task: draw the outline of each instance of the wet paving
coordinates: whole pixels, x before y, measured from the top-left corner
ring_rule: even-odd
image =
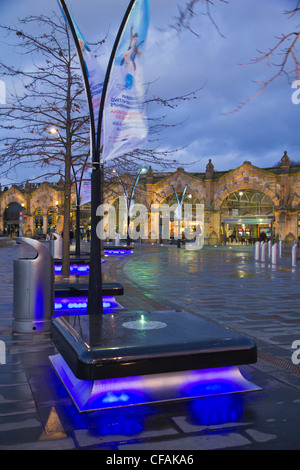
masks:
[[[49,359],[56,351],[49,334],[15,334],[12,330],[13,290],[13,260],[29,254],[31,248],[22,246],[0,247],[0,356],[0,450],[73,450],[132,451],[147,450],[151,452],[213,450],[217,449],[250,450],[299,450],[300,398],[300,367],[291,359],[298,359],[292,344],[300,340],[299,290],[300,266],[292,267],[288,252],[274,266],[269,259],[264,263],[253,260],[253,248],[245,246],[219,247],[206,247],[198,251],[190,251],[171,245],[136,244],[134,255],[120,257],[108,256],[102,266],[103,272],[124,285],[124,295],[119,301],[125,309],[142,311],[165,310],[183,310],[247,335],[254,339],[258,347],[258,360],[256,364],[242,366],[241,370],[246,378],[261,387],[260,391],[146,405],[132,406],[80,414],[53,369]]]

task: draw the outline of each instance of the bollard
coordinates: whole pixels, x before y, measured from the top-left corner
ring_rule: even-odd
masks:
[[[27,258],[14,260],[14,269],[13,276],[14,280],[13,291],[13,331],[17,333],[34,333],[49,332],[54,311],[54,266],[53,259],[49,250],[41,243],[33,239],[20,237],[14,239],[18,242],[23,242],[35,248],[38,255],[34,258]]]
[[[261,261],[265,262],[266,261],[266,257],[267,245],[266,243],[262,242],[261,247]]]
[[[61,259],[63,258],[62,253],[63,255],[63,241],[62,236],[56,233],[51,233],[51,237],[49,241],[49,249],[51,254],[54,259]]]
[[[292,248],[292,266],[297,266],[298,247],[299,246],[295,243]]]
[[[282,257],[282,241],[281,239],[278,243],[278,256],[281,257]]]
[[[271,260],[272,264],[277,264],[278,250],[278,246],[276,242],[272,247],[271,250]]]
[[[121,234],[117,233],[115,235],[115,245],[118,246],[120,245],[120,235]]]
[[[260,256],[260,243],[259,241],[255,243],[254,248],[254,258],[255,260],[259,260]]]
[[[267,244],[267,253],[268,257],[271,257],[272,247],[272,242],[270,239]]]

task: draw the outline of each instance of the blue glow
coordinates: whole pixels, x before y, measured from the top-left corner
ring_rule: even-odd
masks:
[[[197,398],[189,403],[188,407],[190,414],[190,418],[194,425],[217,425],[229,422],[239,422],[243,416],[244,408],[244,396],[240,394],[226,394],[224,395],[209,396],[204,398]]]
[[[89,381],[81,380],[76,378],[60,354],[49,358],[79,411],[93,411],[103,409],[162,402],[167,401],[193,398],[191,410],[193,419],[204,424],[216,424],[228,421],[235,421],[242,415],[243,409],[241,402],[236,399],[218,398],[231,393],[260,390],[261,389],[244,378],[237,367],[217,368],[182,372],[155,374],[147,376],[130,377]],[[208,402],[207,397],[211,397],[213,399]],[[217,386],[213,386],[214,379]],[[222,382],[222,387],[218,386]]]
[[[111,249],[104,249],[105,255],[120,255],[120,254],[124,255],[128,255],[133,253],[133,251],[132,250],[128,250],[116,249],[117,250]]]
[[[89,265],[83,265],[75,264],[71,264],[70,267],[70,274],[75,275],[88,275],[90,270]],[[57,275],[61,274],[62,269],[62,265],[54,265],[55,273]]]
[[[232,393],[240,390],[242,376],[238,368],[230,367],[225,367],[221,368],[206,369],[195,371],[194,377],[188,383],[184,385],[183,393],[186,393],[191,396],[209,396]]]
[[[88,305],[88,296],[76,297],[55,297],[54,307],[55,311],[55,316],[59,316],[61,312],[72,311],[75,315],[78,310],[84,311],[79,313],[85,313]],[[123,308],[115,299],[113,296],[103,296],[103,309],[106,310],[118,309]]]

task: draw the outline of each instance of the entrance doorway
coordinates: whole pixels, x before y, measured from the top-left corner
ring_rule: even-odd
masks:
[[[245,244],[252,244],[263,238],[269,240],[273,238],[274,234],[274,206],[272,200],[264,193],[257,191],[244,189],[237,191],[229,195],[224,201],[221,208],[221,237],[224,244],[232,244],[236,243]]]
[[[24,209],[21,204],[20,204],[16,202],[12,202],[5,208],[4,213],[4,229],[3,231],[4,235],[11,236],[19,236],[19,229],[20,225],[21,217],[23,217]]]

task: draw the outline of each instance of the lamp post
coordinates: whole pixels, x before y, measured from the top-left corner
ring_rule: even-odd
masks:
[[[143,167],[142,167],[137,175],[131,192],[130,195],[129,195],[126,187],[119,173],[116,169],[111,170],[117,174],[124,193],[125,198],[126,196],[127,206],[127,246],[131,245],[130,244],[129,228],[130,224],[130,209],[131,203],[134,198],[135,189],[136,189],[139,179],[141,175],[147,172],[147,168]]]
[[[181,244],[180,235],[180,228],[182,212],[182,205],[185,195],[187,188],[191,185],[187,184],[189,185],[186,185],[182,194],[181,200],[180,200],[176,190],[172,184],[171,187],[172,188],[176,198],[178,207],[179,214],[178,221],[178,231],[177,248],[180,248],[180,242]]]

